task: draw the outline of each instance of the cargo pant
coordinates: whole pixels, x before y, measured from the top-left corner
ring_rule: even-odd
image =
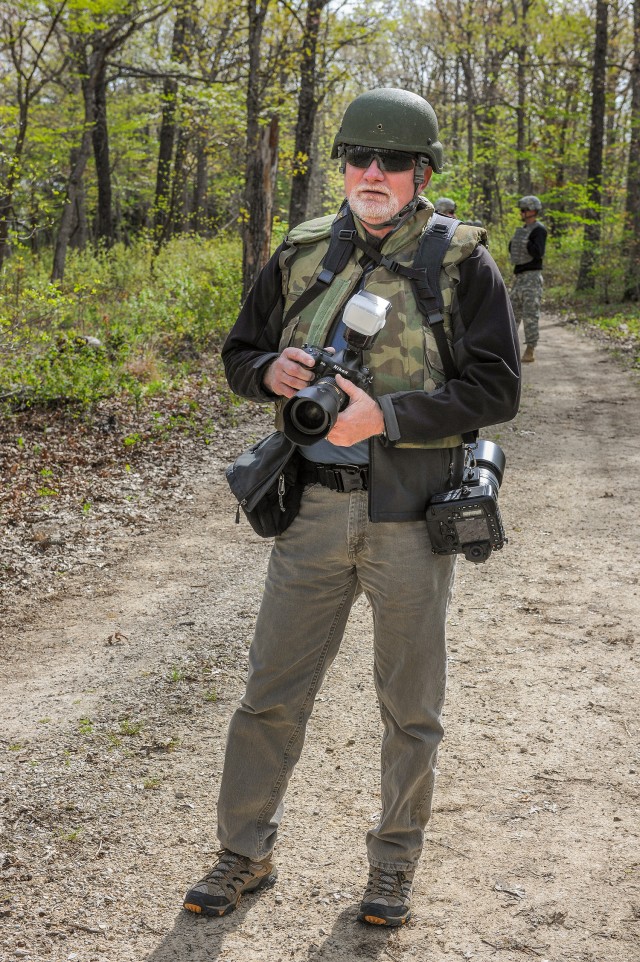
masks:
[[[528,346],[535,347],[539,339],[539,320],[543,287],[543,276],[542,271],[525,271],[514,276],[514,281],[510,291],[510,296],[517,326],[523,322],[525,342]]]
[[[424,829],[431,812],[437,752],[443,733],[441,716],[446,686],[445,620],[454,580],[455,556],[433,556],[425,521],[372,524],[368,519],[367,492],[339,493],[316,484],[305,489],[299,514],[289,529],[276,538],[270,559],[263,598],[250,651],[246,693],[231,720],[218,805],[218,837],[224,847],[257,860],[265,857],[273,850],[284,809],[284,794],[302,750],[307,722],[326,673],[338,651],[352,603],[362,590],[372,609],[374,677],[383,727],[381,754],[381,812],[377,825],[366,833],[369,864],[394,872],[414,866],[421,855]]]

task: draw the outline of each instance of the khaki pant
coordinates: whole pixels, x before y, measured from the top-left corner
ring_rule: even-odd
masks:
[[[543,288],[543,276],[542,271],[526,271],[514,276],[514,281],[510,291],[510,296],[517,326],[523,322],[525,342],[528,346],[535,347],[539,339],[539,320]]]
[[[421,854],[424,829],[431,812],[437,750],[443,734],[441,718],[446,686],[445,619],[454,579],[455,556],[433,556],[425,522],[369,523],[366,492],[337,493],[315,484],[305,489],[299,515],[288,530],[275,540],[250,655],[246,693],[230,724],[218,809],[218,836],[224,847],[259,860],[272,851],[283,812],[286,787],[303,748],[306,726],[323,679],[338,650],[352,604],[362,590],[370,603],[373,617],[374,676],[384,730],[381,748],[381,782],[382,810],[378,824],[366,834],[370,864],[391,871],[414,866]],[[316,821],[309,828],[309,845],[313,847]],[[446,487],[444,472],[433,490]]]

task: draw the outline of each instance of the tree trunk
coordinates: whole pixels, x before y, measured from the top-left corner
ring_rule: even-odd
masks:
[[[25,98],[20,104],[17,136],[10,162],[8,175],[2,192],[0,196],[0,271],[9,252],[8,238],[9,234],[9,223],[11,215],[14,189],[18,179],[21,168],[21,161],[27,129],[29,100]]]
[[[491,82],[487,90],[483,108],[477,115],[478,128],[477,143],[478,163],[478,188],[481,217],[483,223],[493,223],[496,219],[496,210],[499,205],[496,196],[496,188],[494,154],[497,134],[497,122],[494,104],[497,96],[495,84]]]
[[[154,209],[154,231],[156,239],[155,245],[156,253],[168,235],[170,222],[172,166],[173,154],[176,135],[178,81],[172,77],[168,77],[164,80],[162,99],[162,114],[160,131]],[[172,42],[171,61],[181,63],[186,60],[185,42],[190,16],[187,4],[182,4],[176,15]]]
[[[529,68],[528,56],[529,46],[525,41],[528,37],[528,17],[531,0],[522,0],[519,20],[517,24],[519,35],[524,41],[516,48],[517,65],[516,69],[517,85],[516,134],[516,155],[518,186],[518,190],[521,195],[531,194],[531,181],[530,166],[528,156],[528,143],[526,117],[527,113],[528,72]]]
[[[270,256],[271,234],[274,192],[277,168],[279,121],[277,116],[273,116],[268,124],[262,128],[257,148],[249,163],[247,177],[247,185],[251,202],[249,210],[249,229],[245,233],[245,241],[243,247],[243,299],[249,291],[262,267],[266,264]]]
[[[63,0],[53,14],[44,38],[29,70],[25,71],[25,65],[15,46],[10,42],[6,43],[20,79],[18,83],[18,130],[13,152],[8,162],[8,172],[0,196],[0,271],[8,252],[9,222],[12,210],[14,190],[21,172],[21,164],[27,129],[29,110],[31,103],[48,81],[47,73],[41,69],[49,43],[54,35],[68,0]],[[34,17],[39,16],[34,7]],[[22,12],[27,13],[27,8]]]
[[[76,67],[82,79],[84,106],[84,127],[80,145],[71,154],[71,170],[67,184],[64,206],[58,230],[54,252],[51,282],[63,281],[68,246],[77,220],[77,198],[85,168],[91,153],[93,136],[95,83],[101,68],[100,56],[104,57],[104,51],[89,57],[86,49],[79,44],[74,53]]]
[[[73,205],[73,212],[69,240],[69,247],[73,249],[84,250],[89,240],[89,230],[86,205],[86,192],[84,182],[84,177],[80,177]],[[77,148],[73,148],[70,152],[70,167],[73,168],[77,162],[78,156],[78,152]]]
[[[300,70],[300,83],[296,129],[289,213],[289,228],[294,227],[306,218],[313,162],[311,146],[318,103],[315,92],[316,86],[316,53],[321,14],[328,0],[308,0],[306,20],[301,44],[302,50]]]
[[[584,231],[582,252],[578,277],[576,286],[577,290],[592,290],[596,284],[593,269],[596,257],[596,251],[601,235],[601,224],[600,217],[602,170],[604,143],[605,100],[606,82],[606,61],[608,41],[608,0],[596,0],[596,21],[593,70],[592,75],[592,91],[590,135],[587,178],[589,206],[585,213],[587,220]]]
[[[260,133],[259,119],[262,102],[260,63],[260,49],[264,22],[270,0],[262,0],[261,7],[256,0],[246,0],[249,24],[248,45],[248,81],[246,103],[247,128],[246,133],[247,143],[244,206],[243,255],[243,299],[248,293],[269,256],[263,259],[264,242],[269,251],[271,234],[271,219],[267,223],[264,217],[266,208],[261,193],[264,183],[264,134]],[[276,145],[278,131],[276,118],[272,118],[271,125],[267,130],[275,129]]]
[[[640,0],[633,0],[633,57],[631,73],[631,123],[628,159],[626,201],[626,243],[628,255],[623,301],[640,301]]]
[[[93,89],[93,103],[86,106],[93,111],[94,123],[92,136],[98,192],[96,235],[98,241],[103,243],[108,247],[112,246],[114,239],[114,232],[112,210],[112,195],[106,96],[107,89],[105,64],[102,64]]]
[[[206,201],[208,178],[208,164],[205,137],[199,136],[196,147],[196,173],[193,200],[193,211],[191,223],[192,229],[198,234],[202,235],[206,233],[207,221]]]
[[[81,183],[86,165],[91,153],[92,141],[91,124],[85,124],[85,129],[80,145],[77,150],[71,172],[68,181],[64,207],[57,235],[54,253],[51,282],[63,281],[68,246],[77,220],[77,203],[78,193],[81,189]]]
[[[170,237],[183,231],[187,213],[187,169],[186,160],[189,137],[185,130],[181,127],[178,132],[175,154],[169,221],[166,226],[165,237]]]

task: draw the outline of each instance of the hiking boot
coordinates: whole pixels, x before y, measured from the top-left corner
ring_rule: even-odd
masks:
[[[398,926],[408,921],[411,916],[410,904],[413,880],[415,870],[401,871],[388,871],[374,867],[370,867],[367,887],[358,912],[358,920],[375,925]]]
[[[526,345],[526,347],[521,359],[524,363],[534,362],[535,360],[534,351],[534,347],[530,345]]]
[[[223,916],[236,908],[243,894],[270,887],[274,884],[277,878],[277,872],[270,857],[261,861],[255,861],[222,848],[217,854],[219,859],[213,869],[186,894],[183,905],[186,910],[212,916]]]

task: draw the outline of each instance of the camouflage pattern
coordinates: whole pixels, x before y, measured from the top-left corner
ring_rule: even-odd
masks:
[[[514,233],[509,245],[509,252],[511,263],[515,265],[523,265],[530,262],[535,258],[528,252],[528,246],[529,237],[534,228],[538,226],[538,222],[535,221],[530,224],[517,228]]]
[[[525,195],[518,200],[518,207],[522,210],[534,210],[538,212],[542,210],[542,204],[539,198],[534,195]]]
[[[539,319],[543,289],[543,276],[542,271],[525,271],[514,276],[514,282],[510,291],[510,296],[517,325],[523,322],[524,329],[525,343],[533,348],[537,345],[539,338]]]
[[[373,373],[373,396],[411,390],[433,391],[446,380],[438,348],[432,332],[425,327],[409,280],[378,265],[368,273],[364,289],[390,301],[392,306],[384,328],[378,335],[371,351],[365,353],[364,361]],[[327,290],[291,319],[282,333],[279,349],[306,344],[324,345],[332,324],[360,283],[362,271],[355,253],[341,274],[337,276]],[[329,244],[331,224],[335,218],[331,216],[309,221],[291,231],[281,257],[286,314],[295,301],[316,279]],[[461,225],[456,230],[443,260],[440,283],[444,304],[444,327],[449,344],[452,339],[451,309],[455,288],[459,280],[458,264],[469,256],[486,233],[483,229]],[[411,266],[422,234],[431,219],[434,207],[425,201],[412,219],[386,241],[384,254],[405,266]],[[461,443],[461,437],[456,436],[422,444],[398,445],[416,447],[450,447]],[[281,425],[281,402],[277,407],[276,427]],[[365,236],[361,225],[356,224],[361,236]]]

